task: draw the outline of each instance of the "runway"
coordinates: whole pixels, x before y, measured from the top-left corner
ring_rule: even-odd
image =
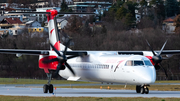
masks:
[[[50,97],[54,96],[61,97],[143,97],[148,98],[152,97],[165,98],[180,98],[180,91],[152,91],[150,90],[149,94],[138,94],[134,91],[136,90],[118,90],[96,89],[86,89],[68,88],[57,88],[54,92],[54,94],[48,94],[50,93],[44,94],[42,88],[26,87],[17,87],[10,85],[12,86],[2,86],[1,84],[0,89],[0,95],[18,96],[24,96],[41,97]]]

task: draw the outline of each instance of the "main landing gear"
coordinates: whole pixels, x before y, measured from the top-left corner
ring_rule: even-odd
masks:
[[[138,93],[145,94],[143,93],[148,94],[149,92],[148,86],[151,86],[149,85],[136,85],[136,92]]]
[[[49,90],[49,93],[53,93],[53,91],[54,89],[52,84],[50,84],[52,75],[52,73],[48,73],[47,75],[48,79],[48,83],[43,86],[43,91],[44,93],[48,93]]]

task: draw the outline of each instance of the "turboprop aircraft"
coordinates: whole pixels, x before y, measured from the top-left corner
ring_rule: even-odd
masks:
[[[46,14],[48,21],[49,34],[50,46],[50,50],[34,50],[12,49],[0,49],[0,53],[13,54],[35,55],[39,55],[39,68],[44,69],[44,71],[47,75],[49,81],[43,87],[43,93],[53,93],[54,89],[52,83],[51,85],[52,74],[59,75],[69,80],[75,80],[73,81],[81,80],[92,81],[112,83],[120,83],[131,84],[136,85],[136,92],[139,93],[144,94],[144,93],[148,94],[149,92],[148,86],[152,83],[154,83],[156,79],[156,69],[162,59],[161,54],[179,54],[180,52],[179,50],[175,51],[163,51],[164,45],[160,51],[155,51],[149,46],[153,50],[151,51],[113,51],[75,51],[68,48],[70,41],[69,39],[65,45],[61,44],[56,22],[56,14],[70,14],[68,13],[59,13],[55,10],[48,10],[45,12],[38,12],[38,14]],[[22,14],[31,14],[36,12],[29,12],[31,13],[26,12],[20,13],[22,12],[16,12],[14,13],[10,13],[10,15],[15,14],[13,15]],[[73,14],[82,14],[80,13],[70,13]],[[85,13],[88,14],[93,14],[91,13]]]

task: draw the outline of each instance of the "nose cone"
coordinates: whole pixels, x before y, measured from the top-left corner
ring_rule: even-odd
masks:
[[[154,67],[153,66],[151,67],[144,67],[143,71],[142,69],[140,74],[140,71],[139,74],[139,81],[138,79],[139,83],[144,84],[150,84],[155,82],[156,78],[156,72]]]

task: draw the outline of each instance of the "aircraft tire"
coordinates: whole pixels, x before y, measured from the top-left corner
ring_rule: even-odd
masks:
[[[140,93],[141,90],[141,86],[140,85],[136,85],[136,92],[139,93]]]
[[[49,87],[46,83],[43,87],[43,92],[46,93],[48,92]]]
[[[147,88],[145,88],[145,94],[148,94],[149,93],[149,89]]]
[[[141,87],[140,93],[143,94],[144,94],[145,90],[144,87]]]
[[[53,85],[51,84],[49,84],[49,93],[53,93]]]

